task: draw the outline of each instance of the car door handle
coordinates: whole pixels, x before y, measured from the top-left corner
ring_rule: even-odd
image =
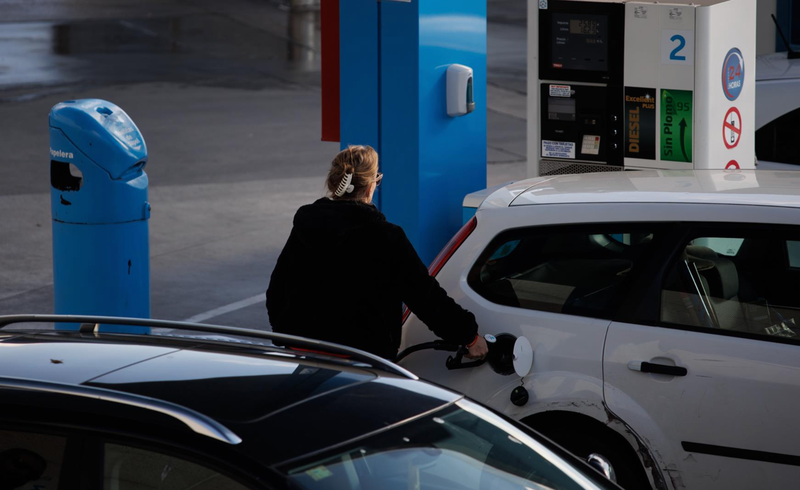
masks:
[[[674,366],[640,361],[631,361],[627,364],[629,369],[635,371],[673,376],[686,376],[688,372],[686,368],[678,366]]]

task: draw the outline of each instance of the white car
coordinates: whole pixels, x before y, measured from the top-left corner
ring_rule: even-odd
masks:
[[[597,452],[611,461],[621,486],[630,489],[764,489],[797,488],[800,477],[800,172],[720,171],[615,172],[535,178],[506,186],[485,197],[473,218],[442,253],[437,278],[456,301],[476,315],[481,332],[527,338],[533,349],[532,369],[522,374],[499,374],[489,365],[451,371],[445,368],[446,353],[431,350],[412,353],[400,363],[418,375],[457,390],[541,432],[581,457]],[[413,314],[404,323],[403,348],[432,340],[433,334]]]
[[[780,170],[800,170],[800,146],[797,141],[800,130],[800,59],[789,60],[785,52],[757,56],[756,79],[756,153],[758,160],[757,169]]]

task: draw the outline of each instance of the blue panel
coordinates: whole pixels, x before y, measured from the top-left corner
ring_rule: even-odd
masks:
[[[379,69],[378,3],[374,0],[342,0],[340,4],[340,142],[342,150],[349,145],[370,145],[381,155],[379,132]],[[380,189],[375,195],[374,202],[380,203]]]
[[[428,260],[432,259],[462,225],[462,204],[465,195],[486,187],[486,0],[422,0],[420,10],[420,127],[420,165],[422,169],[420,181],[420,207],[431,211],[421,216],[420,232],[426,236],[425,244],[420,247],[420,255]],[[473,68],[473,78],[475,110],[465,116],[453,118],[446,115],[446,67],[454,62]]]
[[[424,262],[430,263],[438,252],[461,226],[463,196],[486,186],[486,0],[415,0],[410,3],[382,3],[381,59],[382,77],[381,140],[385,180],[382,206],[389,220],[402,225]],[[455,62],[473,68],[475,112],[454,119],[446,115],[446,68]]]
[[[422,238],[419,231],[421,207],[419,197],[420,156],[419,151],[420,129],[418,104],[419,92],[418,0],[410,3],[381,2],[381,123],[382,163],[384,175],[381,208],[388,220],[401,226],[419,252],[419,245]]]
[[[341,123],[340,136],[342,149],[351,144],[370,145],[377,149],[379,145],[378,125],[378,4],[375,0],[346,0],[340,2],[340,105]]]

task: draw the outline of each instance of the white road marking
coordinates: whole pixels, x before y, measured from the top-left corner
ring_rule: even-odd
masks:
[[[262,293],[255,296],[248,298],[213,309],[193,316],[182,321],[193,323],[201,323],[209,319],[213,318],[235,311],[239,310],[258,303],[265,304],[266,300],[266,293]]]

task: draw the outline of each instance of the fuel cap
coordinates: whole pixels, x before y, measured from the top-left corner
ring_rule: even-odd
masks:
[[[526,337],[522,336],[515,341],[513,352],[513,363],[515,371],[519,377],[526,377],[531,371],[533,362],[533,349],[530,343]]]
[[[524,406],[529,400],[529,394],[527,390],[522,386],[518,386],[511,392],[510,399],[512,403],[516,406]]]

